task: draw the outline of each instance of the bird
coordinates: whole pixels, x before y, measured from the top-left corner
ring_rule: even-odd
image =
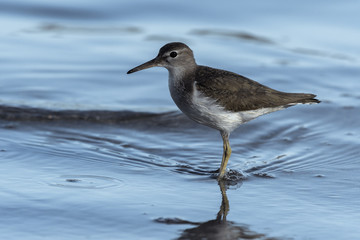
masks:
[[[278,91],[241,75],[228,71],[200,65],[196,63],[193,52],[187,45],[181,42],[170,42],[161,47],[156,57],[128,71],[127,74],[154,67],[163,67],[167,69],[169,74],[168,81],[168,85],[172,99],[180,110],[188,117],[196,122],[210,127],[219,131],[223,141],[223,150],[222,159],[217,178],[218,180],[225,179],[226,171],[226,167],[232,151],[230,146],[229,139],[230,134],[242,124],[254,119],[262,115],[281,110],[299,104],[307,104],[320,103],[315,94],[305,93],[291,93]]]

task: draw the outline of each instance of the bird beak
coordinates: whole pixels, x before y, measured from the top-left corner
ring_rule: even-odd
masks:
[[[151,60],[132,69],[127,72],[127,74],[129,74],[142,70],[149,68],[154,67],[160,66],[158,58],[155,58]]]

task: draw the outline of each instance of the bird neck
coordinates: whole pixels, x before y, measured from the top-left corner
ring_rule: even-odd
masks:
[[[168,69],[169,73],[168,85],[170,92],[172,98],[178,107],[182,110],[187,110],[184,107],[187,103],[189,99],[188,95],[192,93],[192,89],[196,68],[195,66],[195,69],[191,69],[180,67],[176,67],[178,68],[172,68]]]
[[[165,67],[168,69],[170,76],[171,76],[175,79],[180,79],[188,75],[190,75],[196,71],[197,65],[194,60],[189,62],[183,62],[183,64],[175,66],[171,66],[171,65]]]
[[[196,69],[197,65],[181,65],[183,66],[171,67],[167,68],[169,72],[169,87],[173,87],[180,88],[178,87],[184,86],[185,82],[186,82],[193,78],[191,76],[195,74]]]

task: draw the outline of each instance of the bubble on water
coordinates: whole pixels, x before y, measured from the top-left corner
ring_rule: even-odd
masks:
[[[48,185],[56,187],[71,188],[95,189],[101,189],[113,187],[118,187],[122,185],[124,183],[120,180],[115,178],[103,176],[89,175],[61,175],[52,182],[48,183]]]

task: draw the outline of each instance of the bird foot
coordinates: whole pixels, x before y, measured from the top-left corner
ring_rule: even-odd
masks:
[[[219,170],[212,172],[213,173],[212,177],[217,179],[218,182],[225,182],[226,185],[232,185],[230,186],[236,185],[246,179],[247,179],[247,174],[243,173],[242,171],[238,171],[230,169],[231,170],[226,171],[224,175],[220,176],[219,171]]]

